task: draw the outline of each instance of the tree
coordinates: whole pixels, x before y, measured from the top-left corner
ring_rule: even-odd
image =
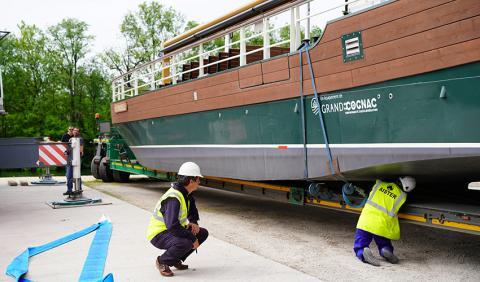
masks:
[[[132,70],[139,65],[152,61],[158,57],[163,42],[177,35],[181,32],[185,22],[184,16],[179,13],[172,8],[163,5],[156,2],[145,2],[140,4],[137,12],[131,12],[125,16],[120,27],[120,30],[125,42],[125,48],[119,49],[112,48],[106,51],[101,57],[102,61],[112,70],[118,75],[126,73]]]
[[[80,104],[82,99],[81,92],[77,92],[78,70],[80,62],[84,59],[88,51],[88,46],[93,39],[93,36],[87,34],[88,25],[84,22],[76,19],[64,19],[58,24],[49,28],[49,34],[51,38],[50,48],[61,62],[62,76],[64,85],[68,90],[70,97],[70,107],[69,111],[70,115],[70,121],[76,123],[80,120],[81,112],[75,107],[77,94]]]
[[[199,25],[199,23],[195,21],[188,21],[185,26],[183,33],[184,31],[184,33],[194,28]]]
[[[9,90],[9,87],[7,87],[7,79],[9,76],[5,75],[11,73],[11,71],[9,67],[13,61],[14,45],[13,34],[0,40],[0,70],[2,73],[2,79],[3,85],[5,90]],[[1,121],[2,121],[0,129],[0,137],[6,137],[6,115],[0,115]],[[9,108],[5,106],[5,111],[9,111]],[[8,101],[4,101],[6,106],[7,102]],[[5,91],[4,95],[8,92]],[[10,96],[10,94],[7,95]]]
[[[4,121],[4,135],[11,132],[19,136],[34,136],[43,131],[45,125],[42,121],[52,108],[52,102],[55,98],[52,91],[53,87],[48,81],[54,76],[54,61],[48,58],[48,53],[45,49],[45,45],[48,39],[43,31],[33,25],[28,25],[22,22],[18,26],[20,30],[20,35],[18,39],[11,35],[9,40],[9,44],[12,49],[5,57],[7,61],[5,64],[5,92],[9,94],[5,96],[5,105],[8,105],[8,110],[9,114]]]
[[[96,120],[94,119],[95,113],[100,113],[103,120],[110,120],[111,84],[111,83],[101,64],[97,60],[93,59],[82,67],[82,74],[79,78],[80,91],[85,94],[86,98],[81,105],[82,113],[88,117],[83,121],[84,131],[89,136],[93,136],[97,134],[96,129]]]

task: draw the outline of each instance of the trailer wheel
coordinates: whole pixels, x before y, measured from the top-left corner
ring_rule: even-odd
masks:
[[[105,182],[112,182],[113,180],[113,175],[112,171],[109,166],[106,158],[105,157],[101,159],[99,167],[99,174],[101,179]]]
[[[96,179],[101,179],[99,172],[99,165],[95,163],[95,158],[93,158],[91,162],[91,172],[92,176]]]
[[[113,180],[116,182],[128,182],[129,180],[130,173],[128,172],[121,171],[115,170],[113,170]]]

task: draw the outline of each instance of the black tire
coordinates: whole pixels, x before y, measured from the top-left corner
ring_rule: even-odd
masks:
[[[95,163],[95,158],[93,158],[91,162],[91,172],[92,176],[96,179],[101,179],[99,172],[99,165]]]
[[[113,170],[113,180],[116,182],[129,182],[129,178],[130,174],[129,172],[120,171],[116,170]]]
[[[101,179],[105,182],[112,182],[113,180],[113,173],[108,164],[108,162],[106,158],[105,157],[101,159],[99,167],[99,174]]]

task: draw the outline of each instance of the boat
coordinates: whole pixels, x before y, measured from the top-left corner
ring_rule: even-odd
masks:
[[[113,80],[112,122],[133,151],[139,163],[148,168],[163,171],[176,171],[184,161],[193,161],[199,164],[204,175],[256,181],[282,180],[335,181],[341,180],[364,181],[408,175],[416,177],[418,182],[465,182],[477,180],[480,166],[480,131],[477,123],[480,116],[480,0],[320,1],[273,1],[254,2],[165,42],[159,58]]]

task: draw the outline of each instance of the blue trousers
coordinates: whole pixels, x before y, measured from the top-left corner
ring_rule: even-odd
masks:
[[[390,239],[377,235],[371,233],[367,231],[360,229],[356,229],[354,245],[354,251],[357,257],[362,261],[364,261],[363,252],[364,247],[368,247],[373,239],[377,245],[380,255],[383,256],[382,251],[383,248],[387,248],[393,253],[394,249]]]
[[[167,265],[172,266],[180,262],[181,261],[185,261],[187,258],[194,250],[192,247],[193,243],[190,239],[177,237],[172,235],[167,232],[163,232],[154,237],[150,242],[157,248],[166,250],[160,257],[160,262]],[[196,236],[198,240],[200,245],[207,239],[208,235],[208,230],[204,228],[200,227],[200,231]]]
[[[65,168],[66,170],[67,188],[67,192],[72,192],[73,188],[73,166],[69,165],[68,164]],[[82,190],[81,185],[81,178],[79,187],[80,186],[78,190]]]

